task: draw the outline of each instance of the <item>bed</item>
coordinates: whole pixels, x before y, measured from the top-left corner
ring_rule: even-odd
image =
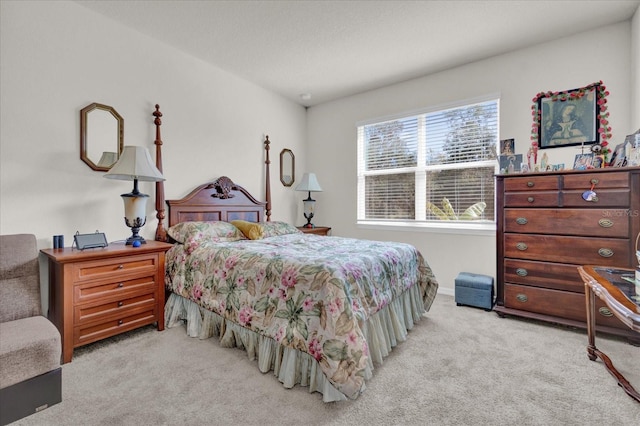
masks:
[[[202,339],[217,336],[222,346],[243,349],[263,373],[272,371],[285,387],[306,386],[310,392],[320,392],[325,402],[356,399],[364,391],[376,365],[380,365],[395,346],[407,339],[408,333],[430,307],[436,295],[438,283],[424,258],[412,245],[307,234],[286,223],[271,220],[269,172],[269,137],[264,142],[266,172],[265,202],[260,201],[226,175],[198,186],[182,199],[165,201],[163,183],[156,183],[156,203],[158,222],[155,239],[176,243],[167,253],[165,282],[168,296],[165,308],[165,324],[168,328],[185,324],[188,335]],[[161,112],[156,104],[156,160],[158,168],[162,170]],[[168,208],[168,228],[164,229],[165,203]]]

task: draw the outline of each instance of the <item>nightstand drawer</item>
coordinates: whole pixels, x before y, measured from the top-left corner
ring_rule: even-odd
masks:
[[[74,281],[77,282],[105,278],[117,279],[118,276],[136,273],[155,273],[157,266],[157,255],[151,256],[132,256],[122,257],[78,263],[74,269]]]
[[[82,304],[97,300],[104,301],[109,301],[142,293],[153,292],[157,287],[154,274],[138,278],[114,281],[89,283],[74,286],[74,304]]]
[[[78,326],[74,327],[74,347],[81,346],[99,340],[127,331],[132,330],[141,326],[154,323],[156,320],[156,312],[154,308],[141,309],[133,311],[127,311],[123,316],[114,318],[101,323],[93,323],[83,326]]]
[[[76,305],[74,309],[74,323],[81,326],[84,324],[92,322],[101,322],[114,316],[119,318],[123,315],[127,315],[138,308],[146,310],[153,309],[156,303],[155,293],[153,292],[114,301],[108,303]]]

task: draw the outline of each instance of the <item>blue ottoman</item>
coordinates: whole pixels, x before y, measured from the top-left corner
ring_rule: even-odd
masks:
[[[477,274],[465,272],[461,272],[455,279],[455,301],[458,306],[464,305],[483,308],[488,311],[492,310],[493,306],[493,302],[494,288],[493,284],[494,280],[493,277]]]

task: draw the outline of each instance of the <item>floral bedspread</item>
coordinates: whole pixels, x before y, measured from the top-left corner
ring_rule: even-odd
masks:
[[[315,358],[328,379],[340,391],[350,398],[356,398],[363,388],[368,349],[360,324],[388,304],[392,299],[414,285],[419,285],[426,309],[429,308],[438,285],[428,265],[415,247],[407,244],[321,236],[297,233],[256,240],[244,240],[232,242],[203,242],[187,256],[184,245],[177,244],[167,253],[166,284],[168,289],[235,323],[276,340],[281,344],[307,353]]]

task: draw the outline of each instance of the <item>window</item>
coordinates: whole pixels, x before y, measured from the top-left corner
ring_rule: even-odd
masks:
[[[497,171],[496,155],[498,143],[498,99],[476,103],[358,125],[358,223],[383,222],[409,224],[451,224],[453,220],[458,224],[494,224],[494,175]]]

